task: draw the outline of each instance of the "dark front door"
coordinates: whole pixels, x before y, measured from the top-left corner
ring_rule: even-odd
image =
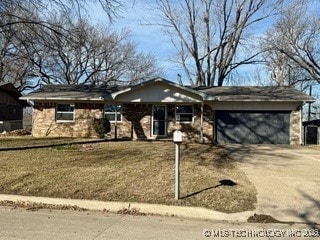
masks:
[[[167,116],[166,110],[166,106],[164,105],[154,105],[153,108],[153,116],[152,131],[152,135],[155,136],[166,136],[166,114]]]

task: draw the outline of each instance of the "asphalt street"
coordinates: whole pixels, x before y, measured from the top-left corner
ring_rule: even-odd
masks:
[[[319,229],[309,229],[307,225],[297,224],[292,225],[284,224],[263,224],[245,223],[233,224],[225,222],[220,222],[178,218],[170,216],[139,216],[123,215],[103,212],[87,211],[82,212],[65,210],[45,210],[29,211],[25,209],[16,209],[0,207],[0,239],[71,239],[88,239],[92,240],[97,239],[119,240],[128,239],[182,239],[186,240],[203,239],[302,239],[317,239],[319,235]]]

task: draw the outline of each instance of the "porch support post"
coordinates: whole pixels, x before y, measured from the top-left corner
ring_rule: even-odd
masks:
[[[201,120],[200,125],[200,139],[201,143],[204,143],[203,130],[203,113],[204,107],[204,103],[202,100],[201,105],[201,115],[200,122]]]
[[[117,135],[118,123],[117,119],[118,115],[117,111],[117,107],[118,105],[116,101],[115,106],[115,112],[116,110],[115,117],[115,139],[117,139]]]

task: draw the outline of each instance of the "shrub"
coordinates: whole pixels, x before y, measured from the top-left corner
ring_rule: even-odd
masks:
[[[94,129],[96,132],[99,138],[104,138],[105,134],[111,131],[111,127],[110,122],[108,119],[102,118],[98,118],[100,119],[94,119],[93,125]]]

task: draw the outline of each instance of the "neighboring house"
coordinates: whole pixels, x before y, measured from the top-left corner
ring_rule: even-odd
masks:
[[[179,129],[184,133],[184,138],[192,141],[226,143],[247,143],[296,144],[302,144],[301,108],[305,102],[314,102],[313,98],[292,88],[282,87],[202,87],[192,88],[179,85],[161,78],[157,78],[134,86],[127,87],[93,86],[81,85],[75,86],[49,85],[20,98],[34,102],[32,135],[36,137],[43,137],[47,136],[56,137],[91,137],[96,136],[94,125],[94,119],[105,118],[109,119],[111,123],[111,130],[106,136],[113,138],[150,139],[171,138],[174,130]]]
[[[15,88],[13,84],[9,83],[6,84],[0,84],[0,133],[4,131],[9,131],[17,129],[22,129],[23,127],[23,108],[27,105],[26,101],[22,101],[18,98],[22,96],[19,91]]]

